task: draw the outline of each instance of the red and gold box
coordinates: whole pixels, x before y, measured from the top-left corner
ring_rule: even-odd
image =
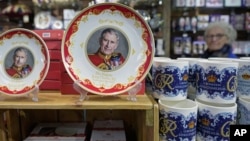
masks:
[[[61,88],[61,71],[62,73],[61,66],[62,60],[61,51],[62,37],[63,39],[64,30],[32,30],[36,33],[44,40],[46,44],[49,51],[50,59],[50,66],[47,75],[42,83],[39,88],[42,90],[60,90]]]

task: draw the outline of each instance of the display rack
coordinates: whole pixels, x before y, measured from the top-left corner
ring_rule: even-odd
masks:
[[[151,95],[137,95],[137,102],[127,100],[128,95],[107,96],[93,95],[88,95],[90,99],[76,104],[75,101],[79,96],[77,95],[61,95],[60,92],[49,92],[41,91],[39,94],[39,101],[37,102],[31,101],[30,99],[23,97],[20,98],[6,97],[5,100],[0,102],[0,137],[1,141],[20,141],[27,137],[32,129],[37,123],[42,122],[52,122],[75,121],[85,121],[92,123],[94,119],[102,118],[105,119],[109,118],[116,119],[123,119],[132,130],[133,133],[135,133],[135,139],[132,140],[145,141],[158,141],[159,139],[158,132],[159,128],[158,121],[159,114],[158,109],[158,105],[152,97]],[[5,113],[6,118],[3,117]],[[126,116],[129,114],[131,116]]]

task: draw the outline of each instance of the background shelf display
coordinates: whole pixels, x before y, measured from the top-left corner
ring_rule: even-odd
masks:
[[[202,52],[197,54],[196,48],[197,46],[197,42],[205,41],[203,36],[205,27],[211,22],[218,21],[224,21],[229,23],[233,25],[233,27],[237,30],[238,34],[236,42],[233,45],[235,55],[236,53],[239,57],[244,56],[248,56],[250,53],[249,51],[250,47],[250,42],[248,41],[250,37],[249,26],[249,10],[248,12],[249,5],[246,3],[249,1],[243,1],[239,0],[235,1],[220,0],[216,1],[206,0],[187,1],[183,3],[181,0],[175,1],[171,0],[173,8],[171,8],[171,36],[170,43],[171,41],[171,46],[170,50],[171,58],[184,57],[199,57]],[[183,45],[182,48],[182,53],[177,54],[173,51],[175,51],[175,41],[174,43],[175,38],[187,38],[187,37],[191,38],[190,46],[191,46],[190,53],[188,54],[185,53],[185,39],[182,40]],[[203,52],[206,48],[206,44],[203,48]]]

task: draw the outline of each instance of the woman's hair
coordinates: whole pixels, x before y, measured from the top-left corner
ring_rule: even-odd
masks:
[[[228,23],[221,21],[217,21],[219,22],[213,22],[209,24],[205,30],[204,35],[206,37],[208,33],[209,30],[216,27],[221,28],[224,32],[224,33],[229,40],[230,44],[231,43],[236,40],[237,36],[237,31]]]

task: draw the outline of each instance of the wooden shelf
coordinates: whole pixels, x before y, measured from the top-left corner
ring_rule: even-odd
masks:
[[[0,95],[3,99],[0,103],[0,141],[21,141],[28,136],[34,125],[40,122],[49,122],[80,121],[85,121],[92,123],[94,119],[103,118],[108,118],[111,114],[113,119],[122,119],[128,124],[132,127],[136,134],[137,141],[159,141],[159,135],[158,133],[159,129],[159,112],[158,105],[151,95],[143,94],[145,95],[137,95],[137,102],[127,100],[128,95],[103,96],[99,95],[88,95],[90,99],[80,102],[78,101],[79,95],[63,95],[59,92],[53,92],[41,91],[38,95],[39,101],[37,102],[32,101],[32,95],[29,96],[15,97],[4,95]],[[83,111],[86,111],[86,115],[85,120],[80,116]],[[4,120],[4,113],[6,118]],[[112,111],[112,114],[109,112]],[[135,140],[134,138],[131,140]]]
[[[151,109],[153,108],[153,104],[148,95],[137,95],[137,101],[135,102],[127,100],[127,95],[104,96],[98,95],[88,95],[89,99],[81,102],[77,102],[79,95],[62,95],[58,92],[40,92],[38,95],[39,101],[37,102],[32,101],[31,96],[29,97],[23,96],[25,97],[16,97],[4,96],[4,100],[0,103],[0,109],[139,109],[144,110]]]

